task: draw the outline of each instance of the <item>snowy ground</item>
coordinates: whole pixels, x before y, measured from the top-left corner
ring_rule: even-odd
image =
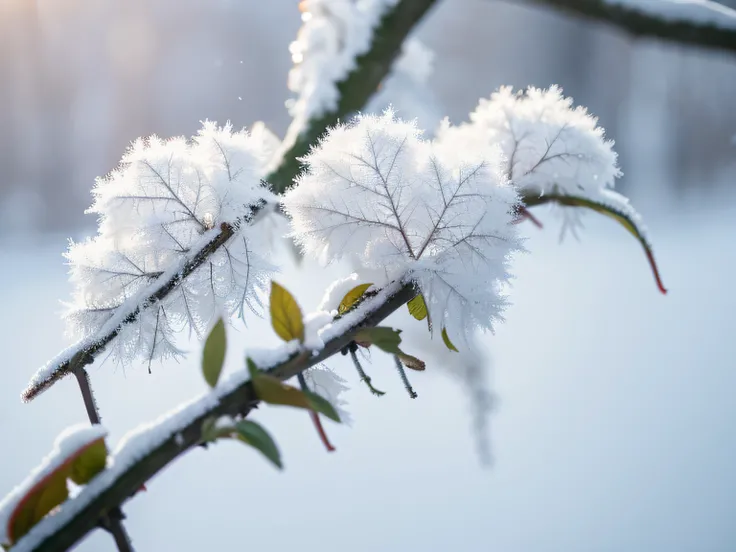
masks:
[[[128,525],[138,550],[321,550],[564,552],[728,551],[736,547],[733,513],[736,508],[736,406],[732,400],[736,381],[734,327],[736,299],[732,284],[736,263],[736,202],[724,206],[647,220],[670,296],[659,296],[636,242],[611,222],[587,215],[582,242],[556,243],[557,221],[547,217],[548,233],[533,234],[529,254],[516,262],[517,279],[506,324],[486,340],[493,359],[493,390],[500,400],[491,419],[494,466],[482,468],[475,455],[466,399],[442,366],[429,366],[425,374],[410,374],[420,399],[409,401],[389,363],[376,362],[372,369],[375,384],[389,393],[379,400],[358,385],[343,358],[329,364],[351,379],[350,406],[355,422],[353,429],[326,424],[338,452],[326,454],[304,412],[265,407],[257,414],[279,441],[287,468],[281,474],[247,448],[228,443],[187,455],[151,482],[146,493],[127,505]],[[73,380],[61,383],[29,405],[22,405],[17,396],[34,370],[64,346],[57,299],[68,296],[65,272],[59,254],[66,242],[60,238],[26,246],[1,244],[5,269],[0,275],[0,297],[6,313],[0,321],[0,345],[6,355],[0,391],[0,438],[5,452],[0,475],[0,494],[6,494],[48,452],[55,436],[66,426],[86,419]],[[194,356],[184,362],[155,366],[151,376],[140,366],[118,371],[108,364],[93,368],[92,376],[112,444],[129,429],[205,389]],[[231,349],[229,368],[237,368],[249,343],[259,346],[278,341],[266,324],[252,320]],[[328,278],[319,269],[309,268],[306,274],[283,274],[280,279],[310,311],[319,301],[309,282]],[[113,550],[111,539],[96,532],[78,550]]]

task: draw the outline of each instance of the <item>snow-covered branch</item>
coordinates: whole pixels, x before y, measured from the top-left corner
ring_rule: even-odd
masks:
[[[278,194],[287,189],[301,169],[300,159],[328,128],[362,109],[387,75],[408,34],[437,0],[367,0],[363,2],[347,2],[343,0],[308,0],[305,4],[304,25],[297,40],[292,46],[292,56],[296,65],[290,76],[291,88],[299,94],[292,106],[293,121],[283,142],[277,166],[267,179]]]
[[[230,127],[218,128],[208,122],[190,143],[181,138],[163,141],[155,137],[135,142],[123,158],[121,166],[108,177],[99,180],[94,191],[95,201],[90,211],[99,215],[99,235],[71,247],[67,254],[76,290],[66,315],[70,334],[81,339],[38,371],[21,397],[28,401],[69,373],[80,371],[114,341],[111,351],[122,362],[139,356],[147,362],[179,353],[172,340],[174,331],[184,329],[200,334],[220,312],[232,313],[258,302],[257,292],[266,284],[272,268],[267,261],[267,242],[251,224],[252,216],[275,198],[260,180],[268,159],[264,136],[232,131]]]
[[[736,54],[736,10],[714,1],[706,0],[524,0],[528,3],[559,10],[575,16],[579,16],[611,26],[632,36],[657,38],[687,45],[727,51]]]
[[[40,521],[13,548],[14,552],[68,550],[98,526],[101,515],[117,507],[130,498],[149,480],[178,457],[203,443],[203,422],[210,417],[247,415],[257,402],[247,371],[243,369],[218,385],[215,389],[155,422],[126,436],[113,454],[109,466],[86,485],[78,495],[64,502],[54,514]],[[282,350],[282,358],[272,365],[259,366],[281,380],[286,380],[299,374],[338,353],[352,342],[356,333],[364,328],[374,327],[417,294],[413,285],[393,284],[367,299],[357,308],[333,322],[328,332],[322,334],[326,343],[316,354],[296,353],[287,343]]]
[[[116,354],[123,359],[132,352],[123,346],[134,342],[137,335],[150,334],[140,331],[143,324],[154,328],[152,341],[144,343],[143,351],[149,354],[148,359],[177,352],[168,338],[172,322],[165,304],[171,295],[180,295],[183,303],[174,324],[196,330],[207,323],[190,309],[191,302],[182,283],[197,273],[206,278],[205,272],[214,257],[220,257],[231,268],[257,283],[257,271],[249,272],[250,258],[245,265],[241,259],[249,253],[247,240],[241,243],[237,236],[241,223],[258,215],[261,205],[244,206],[239,213],[238,224],[216,221],[210,213],[192,210],[201,202],[196,194],[183,203],[168,179],[162,178],[176,163],[175,157],[163,160],[164,171],[148,166],[150,186],[160,188],[164,195],[152,194],[142,202],[137,190],[125,197],[110,198],[136,213],[140,206],[156,213],[157,202],[168,207],[177,203],[181,221],[172,219],[157,225],[158,238],[168,240],[177,261],[161,270],[159,261],[141,266],[124,253],[102,259],[98,255],[103,249],[83,244],[69,252],[78,263],[74,276],[80,280],[89,279],[116,283],[117,297],[112,299],[77,295],[74,302],[78,308],[70,308],[68,315],[70,322],[86,332],[82,339],[50,361],[36,373],[21,396],[24,401],[29,401],[64,377],[89,365],[123,332],[130,334]],[[335,74],[332,84],[338,95],[334,105],[315,103],[321,111],[311,111],[290,129],[291,145],[287,139],[278,157],[280,164],[266,179],[277,192],[284,192],[302,168],[299,159],[330,125],[362,108],[388,72],[407,35],[434,3],[434,0],[371,0],[368,4],[375,21],[369,23],[362,44],[352,44],[353,50],[340,66],[344,74]],[[183,225],[189,234],[198,238],[183,244],[175,230],[177,225]],[[238,250],[240,262],[232,263],[233,257],[223,248],[232,243]],[[225,295],[235,297],[241,278],[236,278]],[[211,288],[213,298],[221,290],[213,284]],[[210,314],[217,304],[210,301],[208,306]],[[221,173],[231,178],[234,173],[226,170]],[[245,299],[254,298],[243,288]],[[140,351],[135,344],[133,352]]]

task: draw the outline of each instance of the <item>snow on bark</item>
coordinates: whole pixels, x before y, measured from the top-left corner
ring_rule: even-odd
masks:
[[[288,86],[298,97],[289,102],[289,111],[294,120],[290,130],[300,132],[309,120],[319,117],[325,112],[335,108],[340,97],[337,86],[356,66],[356,58],[368,51],[372,43],[373,31],[387,10],[396,4],[398,0],[306,0],[300,4],[303,24],[298,33],[296,40],[290,44],[289,48],[294,66],[289,73]],[[291,142],[288,136],[284,143]]]
[[[709,25],[725,29],[736,29],[736,10],[717,2],[708,0],[605,0],[607,4],[617,5],[657,17],[670,22],[686,22],[704,26]]]

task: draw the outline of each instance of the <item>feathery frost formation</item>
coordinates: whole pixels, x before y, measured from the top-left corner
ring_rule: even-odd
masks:
[[[160,302],[145,305],[136,322],[124,325],[113,346],[115,355],[122,362],[138,356],[151,360],[178,353],[172,339],[175,331],[187,329],[201,335],[211,319],[222,311],[242,314],[244,307],[254,308],[260,302],[255,292],[267,283],[272,268],[265,260],[264,241],[246,219],[251,209],[273,199],[272,193],[261,184],[261,175],[273,147],[268,131],[263,129],[252,135],[245,131],[233,132],[229,124],[222,128],[206,121],[198,134],[189,142],[182,138],[164,141],[155,136],[135,141],[123,157],[120,167],[107,177],[98,180],[93,191],[95,199],[89,211],[99,216],[99,235],[80,243],[72,243],[67,254],[76,291],[65,315],[70,333],[83,338],[96,335],[126,302],[137,303],[145,299],[149,286],[161,276],[173,276],[189,258],[210,240],[223,224],[234,226],[234,236]]]
[[[481,140],[466,144],[461,150],[448,142],[423,141],[415,125],[395,118],[390,110],[380,116],[360,115],[351,124],[334,127],[303,161],[307,168],[282,201],[292,220],[293,235],[307,254],[329,261],[345,258],[353,261],[361,279],[378,285],[393,280],[414,281],[419,285],[435,327],[445,327],[450,336],[463,339],[476,327],[491,329],[494,321],[499,318],[504,305],[501,287],[508,277],[507,266],[510,254],[520,246],[513,224],[518,197],[503,173],[500,151]]]
[[[478,106],[470,115],[470,122],[453,128],[445,121],[438,132],[438,139],[462,145],[482,140],[501,146],[506,159],[505,170],[507,176],[525,197],[534,197],[558,195],[584,198],[612,209],[626,216],[639,226],[640,218],[624,196],[613,191],[614,182],[621,174],[617,164],[617,155],[613,150],[613,142],[605,139],[604,130],[597,125],[597,119],[582,106],[574,107],[572,99],[564,97],[559,87],[553,86],[546,90],[531,88],[516,93],[509,87],[503,87],[488,99],[481,99]],[[578,209],[565,209],[566,221],[574,231]]]

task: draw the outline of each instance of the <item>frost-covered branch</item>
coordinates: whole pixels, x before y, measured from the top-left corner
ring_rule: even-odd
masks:
[[[155,211],[156,207],[178,205],[179,218],[158,226],[159,239],[169,240],[169,248],[176,256],[176,262],[165,270],[153,269],[141,266],[123,254],[115,253],[116,258],[85,265],[84,256],[95,251],[84,244],[77,251],[78,275],[84,277],[93,274],[99,285],[116,284],[125,300],[86,305],[81,311],[70,310],[68,318],[73,323],[82,315],[86,324],[92,317],[97,320],[97,328],[67,350],[63,351],[37,372],[21,395],[24,401],[30,401],[57,381],[91,363],[123,332],[135,332],[144,322],[140,315],[147,311],[152,314],[145,323],[154,327],[153,340],[143,348],[151,353],[149,359],[177,352],[166,331],[171,325],[171,318],[164,305],[171,295],[180,295],[184,305],[184,322],[178,324],[196,330],[207,322],[193,316],[187,291],[182,284],[195,273],[202,273],[215,255],[225,258],[232,268],[232,256],[224,250],[227,244],[235,241],[240,225],[256,215],[262,204],[243,207],[236,224],[225,223],[217,224],[206,212],[197,217],[193,209],[201,200],[196,195],[183,202],[172,183],[161,177],[168,174],[169,163],[165,172],[149,166],[152,185],[164,190],[162,195],[150,194],[143,203],[136,193],[114,198],[122,204],[132,206],[134,211],[141,205]],[[344,79],[337,82],[337,106],[311,118],[295,120],[279,158],[280,166],[266,179],[277,192],[284,192],[302,168],[298,160],[329,126],[363,107],[388,72],[407,35],[433,4],[435,0],[371,0],[372,10],[380,16],[377,26],[366,37],[367,42]],[[197,242],[182,244],[174,231],[179,224],[194,226],[202,233]],[[237,245],[246,257],[249,251],[247,241]],[[126,349],[118,349],[118,356],[125,356]],[[230,166],[226,166],[228,178],[233,176]],[[241,274],[248,279],[251,273]],[[132,352],[140,351],[135,345]]]
[[[305,2],[308,11],[313,4],[319,15],[306,11],[306,19],[324,16],[330,20],[312,30],[304,39],[305,45],[326,49],[319,59],[307,59],[311,52],[301,50],[299,44],[293,54],[296,64],[310,63],[316,75],[302,75],[298,79],[309,81],[298,84],[300,97],[294,103],[294,118],[281,149],[279,165],[267,178],[278,194],[287,189],[302,168],[300,160],[318,140],[326,129],[362,109],[387,75],[408,34],[437,0],[369,0],[363,3],[311,1]],[[351,13],[343,18],[340,13],[326,12],[340,7],[346,10],[352,4],[361,4],[364,13]],[[355,29],[334,29],[339,25],[348,23],[360,27]],[[372,30],[373,18],[378,18]]]
[[[136,321],[147,304],[155,304],[167,296],[186,278],[205,263],[210,256],[233,236],[233,226],[226,225],[216,231],[209,232],[209,239],[203,246],[196,248],[176,270],[159,278],[149,289],[148,293],[141,294],[141,300],[118,309],[115,313],[115,318],[97,334],[90,338],[84,339],[61,353],[55,358],[48,362],[46,366],[37,372],[22,395],[23,401],[29,401],[64,377],[92,363],[104,350],[107,345],[117,337],[125,325]]]
[[[704,0],[524,0],[528,3],[560,10],[575,16],[579,16],[608,25],[635,37],[649,37],[662,39],[682,44],[726,51],[736,54],[736,10],[714,1]]]
[[[151,478],[177,458],[203,442],[202,426],[206,418],[225,416],[246,416],[258,401],[244,369],[222,383],[212,391],[149,426],[135,431],[125,438],[113,455],[111,465],[96,477],[75,497],[64,502],[57,512],[41,521],[13,547],[14,552],[37,551],[62,551],[70,548],[98,526],[101,515],[116,508],[131,497]],[[284,359],[271,366],[259,367],[284,381],[299,374],[338,353],[352,342],[355,334],[363,328],[373,327],[417,295],[414,286],[393,284],[363,302],[359,308],[334,322],[323,348],[317,354],[297,353],[286,345],[283,350]]]

